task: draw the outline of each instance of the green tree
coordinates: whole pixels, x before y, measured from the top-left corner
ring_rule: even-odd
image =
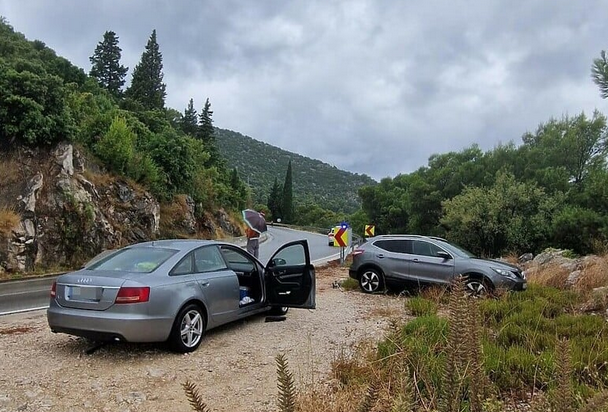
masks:
[[[165,104],[166,90],[166,86],[163,82],[163,71],[162,56],[157,41],[156,30],[153,30],[141,58],[140,62],[135,68],[133,73],[131,85],[126,92],[126,96],[141,104],[144,108],[151,109],[163,109]]]
[[[42,65],[31,61],[18,59],[9,64],[0,58],[0,147],[8,147],[15,143],[35,145],[51,144],[61,140],[70,140],[74,133],[74,124],[66,105],[66,91],[62,79],[57,76],[48,74]]]
[[[454,242],[463,246],[476,253],[487,256],[496,256],[502,253],[536,251],[550,236],[551,217],[563,199],[556,197],[550,197],[540,188],[533,184],[517,182],[512,174],[499,172],[494,185],[490,187],[466,187],[461,194],[443,202],[444,214],[440,222],[448,228],[447,237]]]
[[[286,223],[292,223],[294,218],[293,190],[292,173],[292,165],[290,159],[287,169],[283,186],[282,201],[282,205],[281,209],[283,214],[283,221]]]
[[[129,128],[126,121],[123,117],[115,117],[109,129],[95,146],[95,152],[104,162],[110,166],[112,170],[118,173],[126,173],[134,155],[136,136]]]
[[[591,70],[592,72],[592,78],[594,82],[599,86],[600,92],[602,98],[608,98],[608,60],[606,54],[606,52],[602,50],[600,54],[600,58],[594,59]]]
[[[93,55],[89,58],[92,66],[89,74],[98,81],[99,85],[110,92],[114,96],[118,98],[122,93],[122,88],[125,82],[125,78],[128,68],[120,64],[121,54],[121,49],[118,45],[118,38],[115,32],[111,31],[106,31],[101,42],[98,43]]]
[[[194,103],[192,98],[191,98],[187,107],[185,110],[180,123],[182,131],[189,136],[194,137],[197,135],[198,127],[198,120],[197,113],[194,107]]]
[[[276,176],[274,182],[269,194],[268,199],[267,206],[271,214],[270,218],[274,221],[282,217],[281,209],[282,207],[282,187],[278,183]]]
[[[200,115],[200,119],[198,128],[197,137],[202,141],[206,151],[210,154],[209,163],[207,166],[223,166],[223,163],[217,147],[215,136],[215,130],[213,126],[213,121],[212,119],[213,113],[209,99],[207,98],[203,109]]]

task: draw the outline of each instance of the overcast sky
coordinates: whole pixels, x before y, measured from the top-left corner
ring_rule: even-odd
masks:
[[[421,1],[357,0],[190,1],[174,0],[0,0],[0,14],[30,40],[38,39],[86,71],[90,70],[89,57],[107,29],[118,34],[123,64],[131,69],[138,63],[152,29],[156,29],[164,65],[164,79],[167,86],[167,106],[183,111],[192,97],[199,112],[206,98],[210,98],[215,125],[311,158],[319,159],[347,171],[367,174],[377,180],[413,171],[426,164],[430,154],[457,151],[476,143],[485,151],[508,141],[521,142],[521,135],[553,117],[606,110],[606,104],[590,77],[590,66],[602,49],[608,49],[608,2],[599,0]]]

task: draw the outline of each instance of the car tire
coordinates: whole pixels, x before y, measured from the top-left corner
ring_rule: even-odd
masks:
[[[465,281],[465,291],[472,297],[480,298],[492,295],[493,289],[490,283],[486,279],[475,276],[473,277],[469,276]]]
[[[174,322],[169,340],[169,344],[174,351],[180,353],[187,353],[196,350],[199,346],[205,333],[206,323],[205,316],[199,305],[194,304],[189,304],[180,310]]]
[[[269,310],[270,315],[277,316],[281,316],[286,315],[289,309],[288,307],[274,306]]]
[[[369,268],[362,271],[358,278],[360,287],[363,292],[368,293],[375,293],[384,290],[384,282],[382,273],[378,269]]]

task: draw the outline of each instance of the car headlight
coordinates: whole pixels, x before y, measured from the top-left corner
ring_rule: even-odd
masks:
[[[499,274],[503,276],[511,278],[515,278],[516,276],[511,272],[507,270],[499,268],[495,268],[493,267],[492,269]]]

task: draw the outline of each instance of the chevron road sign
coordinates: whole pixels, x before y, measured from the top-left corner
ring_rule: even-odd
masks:
[[[365,236],[368,237],[373,237],[374,235],[375,230],[375,226],[373,225],[365,225]]]

